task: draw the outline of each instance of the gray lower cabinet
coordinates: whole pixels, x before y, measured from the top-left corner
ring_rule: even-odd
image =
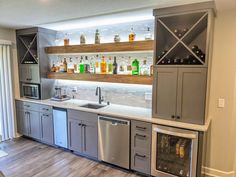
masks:
[[[16,108],[17,122],[17,129],[18,133],[25,135],[29,134],[28,133],[27,122],[28,122],[27,119],[26,112],[23,110],[19,108]]]
[[[28,120],[28,124],[29,132],[28,136],[36,139],[40,139],[41,137],[40,121],[40,117],[39,112],[33,111],[29,111],[27,112]]]
[[[151,173],[151,123],[147,123],[140,121],[131,121],[131,169],[144,174],[150,175]]]
[[[97,118],[97,114],[90,113],[79,111],[72,110],[68,110],[68,127],[69,145],[69,149],[74,151],[80,154],[94,158],[98,159],[98,131]]]
[[[53,118],[52,114],[40,113],[41,125],[41,140],[46,143],[48,144],[52,144],[54,143],[54,139],[53,122]]]
[[[171,119],[183,122],[189,123],[200,124],[204,124],[205,110],[206,89],[207,81],[207,68],[162,68],[156,67],[154,70],[153,96],[153,117],[161,118],[166,119]]]

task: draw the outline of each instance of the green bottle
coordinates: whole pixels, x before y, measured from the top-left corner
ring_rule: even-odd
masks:
[[[80,66],[80,72],[81,74],[85,72],[85,67],[83,61],[83,57],[81,55]]]
[[[139,75],[139,61],[136,59],[134,59],[132,63],[132,75]]]

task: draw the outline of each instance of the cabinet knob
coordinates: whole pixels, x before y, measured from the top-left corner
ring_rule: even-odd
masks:
[[[174,119],[176,117],[173,115],[171,115],[171,118]]]
[[[81,126],[83,124],[79,123],[78,126]]]
[[[180,116],[176,116],[177,119],[180,119]]]

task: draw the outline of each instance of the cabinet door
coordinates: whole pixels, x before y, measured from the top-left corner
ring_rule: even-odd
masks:
[[[53,118],[51,114],[40,113],[42,114],[40,114],[41,124],[41,140],[46,143],[51,144],[55,143],[54,142],[54,140],[53,136],[54,138],[53,123]]]
[[[98,133],[97,123],[95,122],[84,121],[83,120],[82,125],[83,143],[83,147],[82,145],[83,154],[94,158],[98,158]]]
[[[178,87],[177,108],[177,117],[180,121],[188,123],[201,124],[205,123],[204,122],[205,112],[205,105],[207,77],[207,68],[179,68],[178,75]]]
[[[22,82],[30,82],[29,71],[27,67],[26,66],[20,65],[19,70],[19,80]]]
[[[29,69],[28,67],[29,76],[31,80],[32,83],[40,83],[40,78],[39,69],[39,65],[30,65]]]
[[[80,153],[82,152],[82,138],[81,121],[77,120],[68,119],[70,120],[68,120],[69,130],[68,128],[69,134],[68,132],[69,136],[69,149]]]
[[[178,72],[177,68],[155,68],[154,72],[153,99],[153,117],[168,119],[174,118],[176,111],[177,83],[177,76]]]
[[[17,129],[18,133],[23,134],[21,135],[26,135],[27,137],[28,133],[28,113],[23,110],[24,109],[18,109],[18,107],[16,111],[17,125]]]
[[[29,136],[36,139],[40,139],[41,135],[40,126],[40,117],[39,112],[33,111],[28,111],[29,121]]]

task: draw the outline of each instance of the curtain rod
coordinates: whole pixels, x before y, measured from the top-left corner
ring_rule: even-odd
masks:
[[[0,45],[12,45],[12,42],[7,40],[0,40]]]

